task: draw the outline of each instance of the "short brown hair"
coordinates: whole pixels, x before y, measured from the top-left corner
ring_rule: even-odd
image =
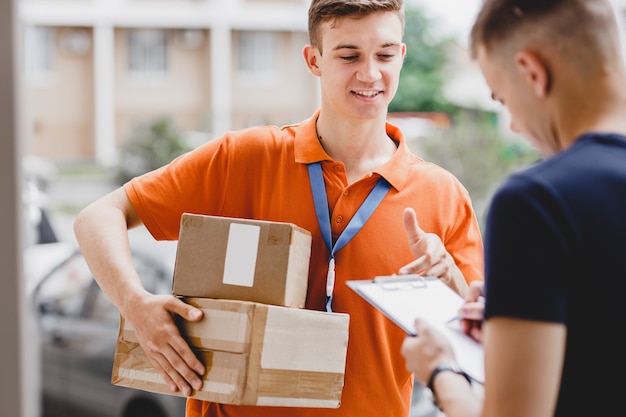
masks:
[[[312,0],[309,8],[308,21],[309,41],[311,45],[321,50],[321,41],[320,28],[322,24],[328,21],[332,21],[338,18],[351,16],[358,17],[363,17],[376,12],[397,12],[404,29],[404,9],[403,0]]]
[[[606,0],[485,0],[470,33],[470,46],[472,58],[476,58],[479,48],[482,47],[488,52],[492,51],[496,46],[518,36],[528,38],[535,36],[540,42],[557,43],[565,41],[577,42],[579,49],[595,48],[598,52],[607,51],[609,46],[614,46],[617,30],[614,13],[611,4]]]

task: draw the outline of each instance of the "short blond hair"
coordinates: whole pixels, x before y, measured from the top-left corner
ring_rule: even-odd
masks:
[[[485,0],[470,32],[470,50],[473,58],[477,57],[479,48],[483,48],[488,53],[505,44],[515,42],[521,43],[533,41],[540,45],[547,46],[552,45],[569,58],[582,60],[597,59],[610,59],[620,55],[619,38],[615,14],[612,5],[606,0]]]

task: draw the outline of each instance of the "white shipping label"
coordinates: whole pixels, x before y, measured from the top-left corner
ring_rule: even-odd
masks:
[[[231,223],[230,227],[224,268],[223,283],[233,285],[252,287],[254,283],[254,278],[258,247],[259,244],[260,226],[235,223]]]

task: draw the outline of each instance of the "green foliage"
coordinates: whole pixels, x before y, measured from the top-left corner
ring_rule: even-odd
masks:
[[[406,26],[404,40],[407,46],[407,50],[396,96],[389,106],[389,112],[444,112],[449,114],[452,120],[452,127],[436,129],[430,137],[409,144],[416,154],[452,172],[468,190],[481,225],[492,194],[506,176],[541,158],[540,154],[520,139],[503,138],[497,126],[497,117],[495,113],[479,110],[465,109],[450,102],[444,97],[443,90],[446,80],[444,70],[447,64],[449,48],[454,46],[454,39],[435,35],[434,25],[438,22],[429,20],[415,4],[406,3]]]
[[[191,149],[183,140],[181,130],[166,116],[141,125],[136,128],[133,136],[120,148],[120,162],[118,167],[117,178],[118,183],[122,184],[134,177],[145,173],[165,165],[175,158]]]
[[[432,135],[419,143],[420,149],[414,151],[425,159],[445,168],[454,174],[468,190],[481,225],[483,221],[484,214],[493,193],[498,186],[508,175],[533,163],[541,158],[540,154],[521,139],[503,138],[493,121],[493,116],[485,112],[471,112],[465,111],[458,115],[452,127],[438,130]]]
[[[400,76],[398,92],[389,106],[389,112],[409,112],[440,111],[451,112],[457,108],[443,97],[442,89],[445,81],[442,70],[446,63],[446,47],[452,42],[451,38],[444,38],[436,39],[432,34],[432,22],[425,17],[420,10],[412,6],[407,5],[406,12],[406,24],[404,40],[407,46],[407,51]]]

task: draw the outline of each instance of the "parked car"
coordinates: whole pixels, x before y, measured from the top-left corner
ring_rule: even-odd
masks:
[[[59,240],[55,231],[52,225],[48,210],[48,193],[49,179],[54,175],[55,169],[54,165],[44,159],[32,157],[26,157],[22,159],[23,169],[23,183],[22,194],[24,229],[24,237],[26,245],[49,243],[55,242]]]
[[[75,244],[64,242],[30,245],[24,251],[26,286],[29,299],[34,307],[39,330],[39,340],[41,347],[41,381],[42,401],[41,408],[43,417],[180,417],[184,416],[185,399],[179,396],[159,394],[113,385],[111,379],[115,345],[119,327],[119,311],[106,297],[93,278],[80,251]],[[176,242],[156,242],[140,231],[132,235],[131,244],[134,262],[145,286],[150,292],[171,294]]]

